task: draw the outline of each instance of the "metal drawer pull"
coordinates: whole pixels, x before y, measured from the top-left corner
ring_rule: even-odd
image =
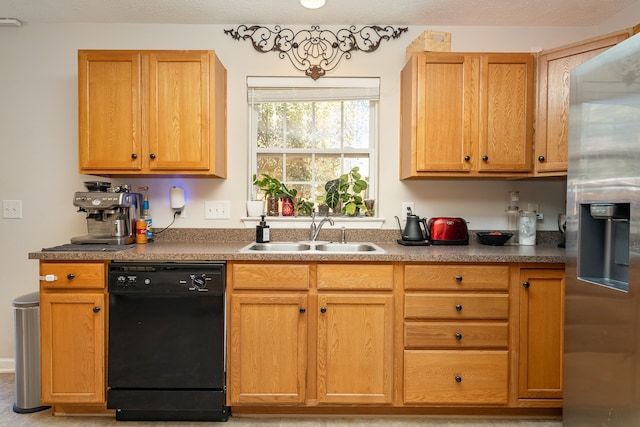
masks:
[[[458,282],[462,282],[463,279],[462,276],[458,275],[455,278],[455,280]]]
[[[67,278],[68,280],[72,280],[77,276],[73,273],[70,273],[68,275],[67,273]]]
[[[95,306],[93,309],[93,312],[96,313],[100,312],[101,308],[99,306]]]
[[[528,288],[530,287],[530,283],[527,281],[523,282],[522,284],[524,288]]]
[[[304,307],[300,307],[299,310],[300,313],[303,314],[306,312],[306,308]]]
[[[462,335],[461,333],[457,333],[456,332],[455,337],[457,340],[461,340],[462,339]]]
[[[458,304],[455,307],[456,311],[462,311],[462,305]]]
[[[326,307],[321,307],[320,312],[322,313],[326,313],[327,309]]]
[[[455,377],[455,381],[458,383],[460,383],[462,380],[461,376],[456,375]]]

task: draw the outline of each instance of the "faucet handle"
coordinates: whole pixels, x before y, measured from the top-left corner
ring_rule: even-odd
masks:
[[[346,228],[343,226],[341,229],[341,243],[346,243]]]

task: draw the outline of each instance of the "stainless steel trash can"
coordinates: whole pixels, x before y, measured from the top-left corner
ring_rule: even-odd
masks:
[[[15,400],[13,410],[17,413],[33,413],[49,408],[49,406],[40,406],[40,358],[39,291],[17,297],[13,302],[15,330]]]

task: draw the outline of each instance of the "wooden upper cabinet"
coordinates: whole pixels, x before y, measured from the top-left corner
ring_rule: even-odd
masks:
[[[574,67],[583,63],[629,37],[629,30],[620,32],[541,52],[538,57],[538,112],[536,134],[535,173],[540,176],[564,176],[567,172],[567,159],[568,137],[570,72]]]
[[[476,161],[477,169],[481,172],[530,172],[532,167],[532,157],[535,97],[535,59],[532,54],[490,54],[481,57],[481,83],[479,133],[478,142],[480,148]]]
[[[524,176],[530,172],[532,167],[535,66],[534,55],[525,53],[470,54],[466,53],[422,53],[414,55],[403,69],[401,76],[401,179],[440,177]]]
[[[79,169],[82,174],[184,174],[226,177],[226,70],[212,51],[79,51]]]
[[[142,169],[141,53],[135,52],[81,52],[78,57],[79,105],[79,151],[80,173],[102,170],[138,171]]]

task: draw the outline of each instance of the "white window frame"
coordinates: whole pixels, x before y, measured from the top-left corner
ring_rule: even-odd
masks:
[[[379,116],[380,78],[324,78],[315,80],[305,77],[247,77],[247,92],[249,127],[249,174],[247,194],[249,199],[253,196],[254,188],[251,181],[251,176],[257,171],[257,122],[253,106],[255,102],[302,101],[320,101],[362,99],[368,99],[372,101],[370,111],[370,147],[366,149],[351,149],[342,151],[346,155],[367,153],[369,158],[368,198],[376,199],[376,211],[378,211],[377,183],[379,175],[378,160],[379,134],[378,129],[380,120]],[[378,216],[372,217],[359,217],[355,218],[336,216],[332,219],[347,228],[380,228],[385,219]],[[267,220],[276,228],[300,228],[307,227],[310,221],[310,217],[280,217],[268,217]],[[257,219],[245,217],[241,219],[248,228],[257,225]],[[319,88],[323,89],[322,94],[318,93]],[[286,150],[294,154],[296,150]],[[334,149],[325,152],[335,153]],[[273,152],[282,153],[282,149]],[[320,154],[324,150],[316,150]]]

